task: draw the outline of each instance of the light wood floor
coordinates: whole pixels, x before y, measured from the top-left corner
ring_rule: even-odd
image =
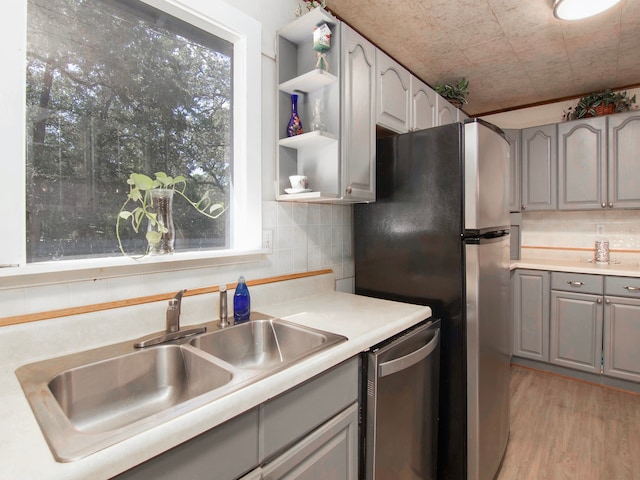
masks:
[[[525,368],[514,366],[512,370],[511,389],[511,430],[509,444],[498,480],[640,480],[640,395],[635,395]]]

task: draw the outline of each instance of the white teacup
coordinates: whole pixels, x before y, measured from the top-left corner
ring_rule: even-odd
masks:
[[[307,176],[301,175],[293,175],[289,177],[289,179],[291,184],[291,188],[294,189],[300,189],[300,190],[309,188],[308,187],[308,181]]]

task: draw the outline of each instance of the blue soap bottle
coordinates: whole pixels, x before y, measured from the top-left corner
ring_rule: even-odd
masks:
[[[250,295],[244,276],[240,276],[237,283],[234,296],[234,323],[236,324],[248,321],[250,317]]]

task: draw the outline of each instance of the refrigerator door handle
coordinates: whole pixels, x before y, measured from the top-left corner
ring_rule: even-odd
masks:
[[[433,337],[426,345],[411,353],[402,357],[382,363],[378,367],[378,377],[384,377],[396,373],[409,367],[419,362],[428,356],[434,351],[438,344],[440,331],[438,328]]]

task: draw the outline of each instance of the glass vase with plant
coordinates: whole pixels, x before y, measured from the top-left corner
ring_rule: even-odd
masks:
[[[184,176],[171,177],[164,172],[155,172],[155,180],[141,173],[132,173],[127,181],[129,188],[127,197],[118,214],[116,222],[116,235],[121,252],[126,255],[120,234],[120,220],[129,221],[136,234],[146,224],[147,253],[160,254],[173,253],[175,234],[171,212],[171,207],[174,194],[178,194],[200,213],[214,220],[224,213],[226,207],[221,203],[214,203],[210,197],[207,190],[197,202],[190,199],[185,192],[186,180]]]

